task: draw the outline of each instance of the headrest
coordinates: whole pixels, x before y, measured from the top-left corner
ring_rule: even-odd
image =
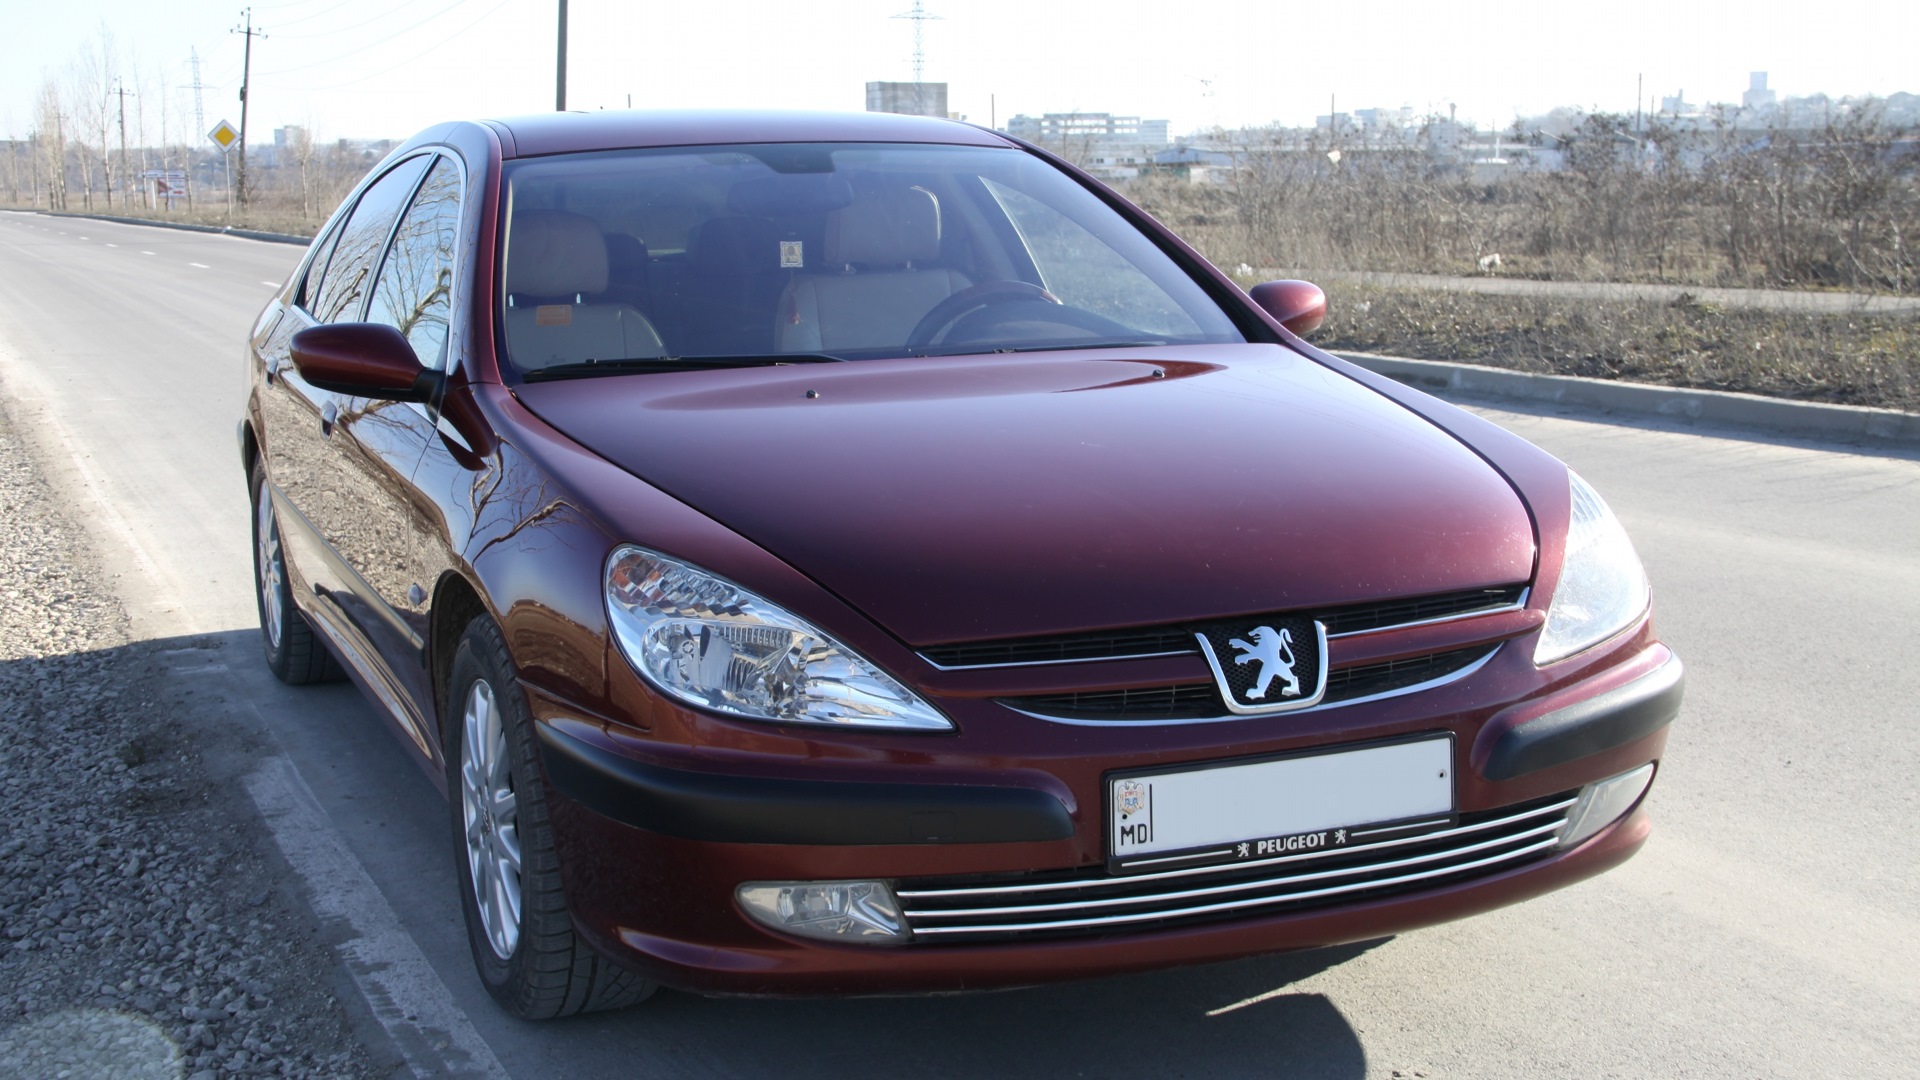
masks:
[[[596,222],[584,215],[548,210],[524,210],[513,213],[508,243],[506,276],[508,292],[538,296],[554,296],[605,291],[608,279],[607,245]]]
[[[831,264],[863,263],[877,265],[896,265],[937,258],[940,250],[941,222],[937,198],[923,188],[889,188],[866,193],[854,203],[829,215],[825,243],[826,261]]]
[[[818,214],[846,207],[853,201],[853,193],[846,180],[833,173],[797,173],[760,176],[739,182],[729,190],[728,207],[735,214],[771,218],[785,218],[799,215]]]

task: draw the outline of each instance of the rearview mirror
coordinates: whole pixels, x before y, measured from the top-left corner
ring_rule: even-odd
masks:
[[[1321,325],[1327,313],[1327,299],[1323,290],[1315,284],[1301,280],[1278,280],[1257,285],[1248,291],[1250,298],[1291,332],[1303,337],[1311,333]]]
[[[438,388],[441,375],[422,366],[407,338],[391,325],[368,323],[339,323],[312,327],[294,334],[290,344],[291,358],[302,378],[311,385],[332,392],[394,401],[427,402]]]

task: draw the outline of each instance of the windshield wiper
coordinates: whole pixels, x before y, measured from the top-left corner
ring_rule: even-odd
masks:
[[[1054,351],[1089,350],[1164,346],[1170,343],[1162,339],[1150,339],[1083,343],[1063,343],[1028,346],[1005,347],[992,350],[996,353],[1020,353]]]
[[[712,355],[648,357],[607,360],[593,359],[533,369],[525,372],[522,378],[529,382],[588,377],[645,371],[652,372],[686,371],[708,368],[763,366],[781,366],[806,363],[842,362],[844,358],[822,353],[783,353],[775,354]]]

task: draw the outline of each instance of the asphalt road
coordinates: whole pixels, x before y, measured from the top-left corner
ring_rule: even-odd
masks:
[[[177,677],[205,680],[209,737],[229,744],[228,765],[267,810],[349,972],[369,994],[362,1027],[423,1072],[442,1054],[453,1069],[519,1076],[1152,1075],[1367,1077],[1887,1077],[1920,1075],[1920,794],[1920,710],[1912,703],[1920,659],[1920,456],[1657,423],[1602,422],[1587,413],[1483,411],[1565,458],[1609,497],[1636,539],[1656,586],[1663,635],[1690,664],[1689,698],[1652,799],[1655,835],[1640,857],[1606,876],[1513,909],[1368,945],[1027,991],[943,998],[791,1001],[709,1000],[665,992],[637,1009],[537,1027],[497,1014],[467,966],[442,800],[350,688],[284,689],[261,670],[254,639],[245,495],[233,433],[242,392],[240,351],[248,322],[299,255],[296,248],[215,236],[0,213],[0,393],[106,554],[140,635],[180,639],[196,656]]]

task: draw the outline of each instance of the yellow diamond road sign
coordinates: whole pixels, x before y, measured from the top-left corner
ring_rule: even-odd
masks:
[[[240,137],[240,133],[229,122],[222,120],[208,133],[208,137],[218,145],[223,151],[231,150]]]

